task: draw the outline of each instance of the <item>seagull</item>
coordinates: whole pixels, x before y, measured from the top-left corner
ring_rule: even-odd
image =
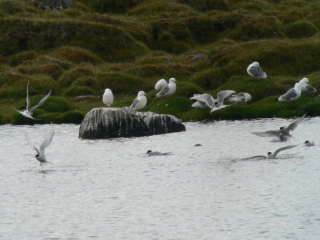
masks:
[[[298,145],[290,145],[288,146],[287,146],[277,149],[274,153],[270,152],[268,152],[267,156],[261,155],[251,157],[243,159],[241,160],[247,160],[255,158],[271,159],[275,159],[278,153],[282,151],[296,147]]]
[[[111,106],[112,105],[114,101],[114,97],[112,92],[111,89],[107,88],[106,88],[104,93],[103,96],[103,103],[107,105],[107,106]]]
[[[40,151],[36,148],[34,144],[30,141],[28,134],[26,135],[27,137],[28,142],[32,149],[33,149],[38,153],[35,156],[38,161],[40,162],[40,166],[42,167],[42,172],[43,170],[43,165],[47,164],[45,163],[51,163],[47,161],[46,158],[45,154],[44,149],[49,146],[52,140],[54,133],[54,129],[55,131],[54,127],[48,134],[40,146]]]
[[[306,114],[305,113],[302,117],[288,125],[287,127],[280,127],[280,129],[278,130],[274,130],[263,132],[253,132],[253,134],[254,134],[261,137],[279,137],[281,141],[286,141],[288,137],[292,137],[292,134],[291,136],[290,131],[292,131],[297,128],[297,126],[301,123],[304,118]]]
[[[249,93],[243,92],[239,92],[241,93],[234,94],[227,99],[231,102],[246,104],[249,101],[251,101],[252,97]]]
[[[192,107],[205,108],[212,108],[214,105],[214,98],[209,94],[206,93],[202,94],[194,94],[194,96],[189,99],[194,100],[196,100],[196,102],[192,104]]]
[[[258,62],[254,62],[248,66],[247,71],[248,74],[253,77],[267,78],[271,78],[267,76],[266,72],[263,72],[261,68],[260,69],[259,64]]]
[[[222,90],[217,93],[217,98],[214,102],[214,104],[210,112],[211,114],[214,111],[230,106],[231,105],[224,105],[223,102],[226,97],[228,97],[232,94],[237,93],[233,90]]]
[[[145,107],[147,103],[146,93],[143,91],[139,91],[139,92],[137,96],[134,100],[131,106],[129,107],[133,110],[137,110],[141,109]]]
[[[32,117],[34,116],[32,116],[35,109],[36,109],[43,105],[43,103],[47,100],[51,93],[51,89],[49,92],[45,97],[40,100],[38,104],[34,106],[30,109],[30,102],[29,98],[28,89],[29,82],[28,82],[26,91],[27,95],[26,102],[27,103],[26,110],[22,111],[20,111],[12,107],[14,110],[18,112],[24,116],[35,120],[40,120]]]
[[[309,80],[306,78],[304,78],[300,80],[299,83],[299,84],[301,88],[301,92],[304,93],[310,93],[315,94],[318,98],[319,96],[318,92],[317,94],[317,89],[316,89],[312,86],[309,84],[308,85]]]
[[[294,86],[294,88],[289,89],[286,93],[280,96],[277,100],[278,101],[291,101],[297,99],[301,96],[301,85],[298,83],[297,82]]]
[[[172,153],[171,152],[167,152],[163,153],[157,151],[153,152],[150,150],[148,150],[146,154],[148,154],[148,156],[163,156],[172,155]]]
[[[314,141],[310,142],[311,141],[306,141],[304,142],[305,146],[309,146],[307,147],[311,146],[315,146],[315,142]]]
[[[159,97],[160,97],[164,96],[169,97],[173,95],[176,91],[176,82],[178,82],[174,79],[176,78],[170,78],[169,82],[170,83],[165,86],[163,86],[161,90],[154,96]],[[161,85],[163,85],[162,83]]]
[[[168,85],[167,81],[165,79],[161,79],[156,83],[155,88],[155,90],[160,91],[161,90]]]

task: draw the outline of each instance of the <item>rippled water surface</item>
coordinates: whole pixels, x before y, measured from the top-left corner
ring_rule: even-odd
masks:
[[[292,134],[295,138],[286,143],[272,141],[272,139],[255,136],[249,132],[277,129],[281,126],[288,125],[293,119],[267,119],[251,121],[224,121],[209,123],[185,123],[187,132],[136,138],[124,138],[108,140],[78,140],[79,125],[49,125],[20,126],[0,125],[0,239],[191,239],[320,239],[320,233],[320,133],[320,118],[305,119]],[[56,128],[52,143],[46,150],[47,160],[53,163],[45,166],[46,171],[42,172],[38,162],[34,158],[35,153],[28,144],[25,135],[27,131],[38,147],[52,126]],[[279,148],[291,144],[301,144],[295,148],[280,153],[277,159],[269,160],[264,159],[241,160],[254,155],[264,155]],[[149,149],[154,151],[173,152],[171,156],[149,157],[145,154]],[[312,140],[319,144],[314,147],[305,147],[302,143],[306,140]],[[203,146],[195,147],[195,143]]]

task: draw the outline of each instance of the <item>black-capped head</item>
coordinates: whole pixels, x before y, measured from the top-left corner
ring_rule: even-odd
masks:
[[[216,107],[218,104],[218,102],[217,102],[214,103]]]
[[[268,156],[273,154],[272,153],[272,152],[268,152]]]
[[[282,130],[286,127],[280,127],[280,130]]]
[[[36,157],[37,158],[41,155],[38,154],[34,156]]]
[[[305,141],[305,144],[310,143],[309,141]]]
[[[148,150],[146,154],[151,153],[153,151],[149,150]]]

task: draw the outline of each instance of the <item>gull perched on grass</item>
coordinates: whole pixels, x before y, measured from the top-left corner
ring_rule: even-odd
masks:
[[[189,99],[194,100],[196,100],[196,102],[192,104],[192,107],[205,108],[212,108],[214,105],[214,98],[209,94],[206,93],[202,94],[194,94],[194,96]]]
[[[156,151],[154,152],[150,150],[148,150],[146,154],[148,154],[148,156],[163,156],[172,155],[172,153],[171,152],[167,152],[163,153]]]
[[[314,94],[318,97],[320,97],[318,93],[317,94],[317,89],[316,89],[312,86],[309,84],[308,85],[309,80],[306,78],[304,78],[300,80],[299,83],[301,90],[302,93],[309,93]]]
[[[131,106],[129,107],[133,110],[137,110],[141,109],[145,107],[147,103],[146,93],[143,91],[139,91],[139,92],[137,96],[134,100]]]
[[[40,151],[36,148],[34,144],[30,141],[28,134],[26,135],[27,137],[28,142],[32,149],[34,149],[37,153],[35,156],[38,161],[40,162],[40,165],[42,168],[43,171],[43,166],[47,163],[51,163],[47,161],[46,158],[44,150],[49,146],[52,140],[54,133],[54,129],[55,131],[54,127],[47,135],[46,137],[40,146]]]
[[[251,157],[243,159],[241,160],[247,160],[255,158],[271,159],[275,159],[278,153],[280,153],[282,151],[296,147],[298,145],[291,145],[287,146],[277,149],[274,153],[270,152],[268,152],[267,156],[261,155]]]
[[[224,99],[228,97],[232,94],[237,93],[233,90],[222,90],[217,93],[217,98],[214,102],[213,106],[210,112],[211,114],[214,111],[230,106],[231,105],[224,105],[223,103]]]
[[[295,100],[299,98],[300,98],[302,90],[301,92],[301,85],[298,83],[297,82],[294,86],[294,88],[289,89],[286,93],[280,96],[277,100],[278,101],[290,101]]]
[[[253,132],[253,134],[254,134],[261,137],[280,137],[278,138],[282,141],[286,141],[288,137],[292,137],[291,133],[289,132],[295,130],[300,123],[301,123],[304,118],[306,114],[305,113],[302,117],[288,125],[287,127],[280,127],[280,129],[278,130],[272,130],[264,132]]]
[[[103,96],[103,103],[107,105],[107,106],[111,106],[112,105],[114,101],[114,97],[112,92],[111,89],[107,88],[106,88],[104,93]]]
[[[266,72],[263,72],[261,68],[260,69],[259,64],[258,62],[254,62],[248,66],[247,71],[248,74],[253,77],[264,78],[271,78],[267,76]]]
[[[175,78],[170,78],[169,82],[170,83],[165,86],[164,87],[164,82],[161,80],[158,81],[159,85],[155,84],[157,85],[155,86],[159,88],[160,86],[162,87],[160,91],[154,96],[157,97],[164,97],[162,96],[168,97],[172,96],[176,91],[176,82]],[[162,83],[159,83],[159,81],[162,81]]]
[[[30,102],[29,98],[28,89],[29,82],[28,82],[26,91],[27,95],[26,100],[27,105],[26,106],[26,110],[22,111],[20,111],[12,107],[13,109],[21,114],[26,117],[31,119],[38,120],[40,120],[35,118],[34,119],[33,114],[34,110],[38,108],[43,105],[43,104],[49,97],[51,93],[51,89],[49,92],[46,96],[39,101],[37,105],[36,105],[31,108],[30,107]]]
[[[249,93],[243,92],[239,92],[241,93],[234,94],[227,99],[231,102],[238,103],[242,103],[243,105],[247,103],[249,101],[251,101],[252,97]]]

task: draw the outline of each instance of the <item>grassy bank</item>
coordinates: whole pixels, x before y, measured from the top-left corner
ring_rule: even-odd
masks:
[[[39,9],[36,1],[22,0],[0,0],[0,123],[26,124],[41,123],[81,122],[82,118],[91,108],[103,106],[101,98],[105,88],[111,88],[115,96],[115,107],[129,106],[139,90],[147,91],[148,103],[144,110],[175,115],[184,121],[210,119],[232,119],[299,116],[306,112],[310,116],[320,116],[319,100],[307,94],[292,102],[275,102],[274,100],[296,82],[305,77],[309,78],[309,83],[319,90],[320,86],[320,46],[319,35],[320,21],[318,15],[320,8],[317,0],[301,1],[270,0],[260,1],[223,0],[201,1],[186,0],[160,1],[151,0],[127,1],[118,0],[116,4],[110,0],[73,1],[75,8],[61,10]],[[193,109],[189,98],[196,93],[209,93],[216,97],[216,92],[225,89],[249,92],[253,97],[246,107],[234,106],[211,113],[209,109]],[[44,105],[34,113],[39,121],[25,119],[11,108],[21,109],[25,108],[26,87],[28,80],[32,106],[52,88],[52,95]],[[178,82],[176,95],[169,98],[152,98],[155,94],[154,85],[161,78],[169,79],[174,76]],[[254,61],[258,61],[263,70],[267,72],[271,79],[254,79],[246,73],[247,66]],[[99,98],[76,98],[83,95],[99,96]],[[201,53],[205,55],[196,61],[191,58]]]

